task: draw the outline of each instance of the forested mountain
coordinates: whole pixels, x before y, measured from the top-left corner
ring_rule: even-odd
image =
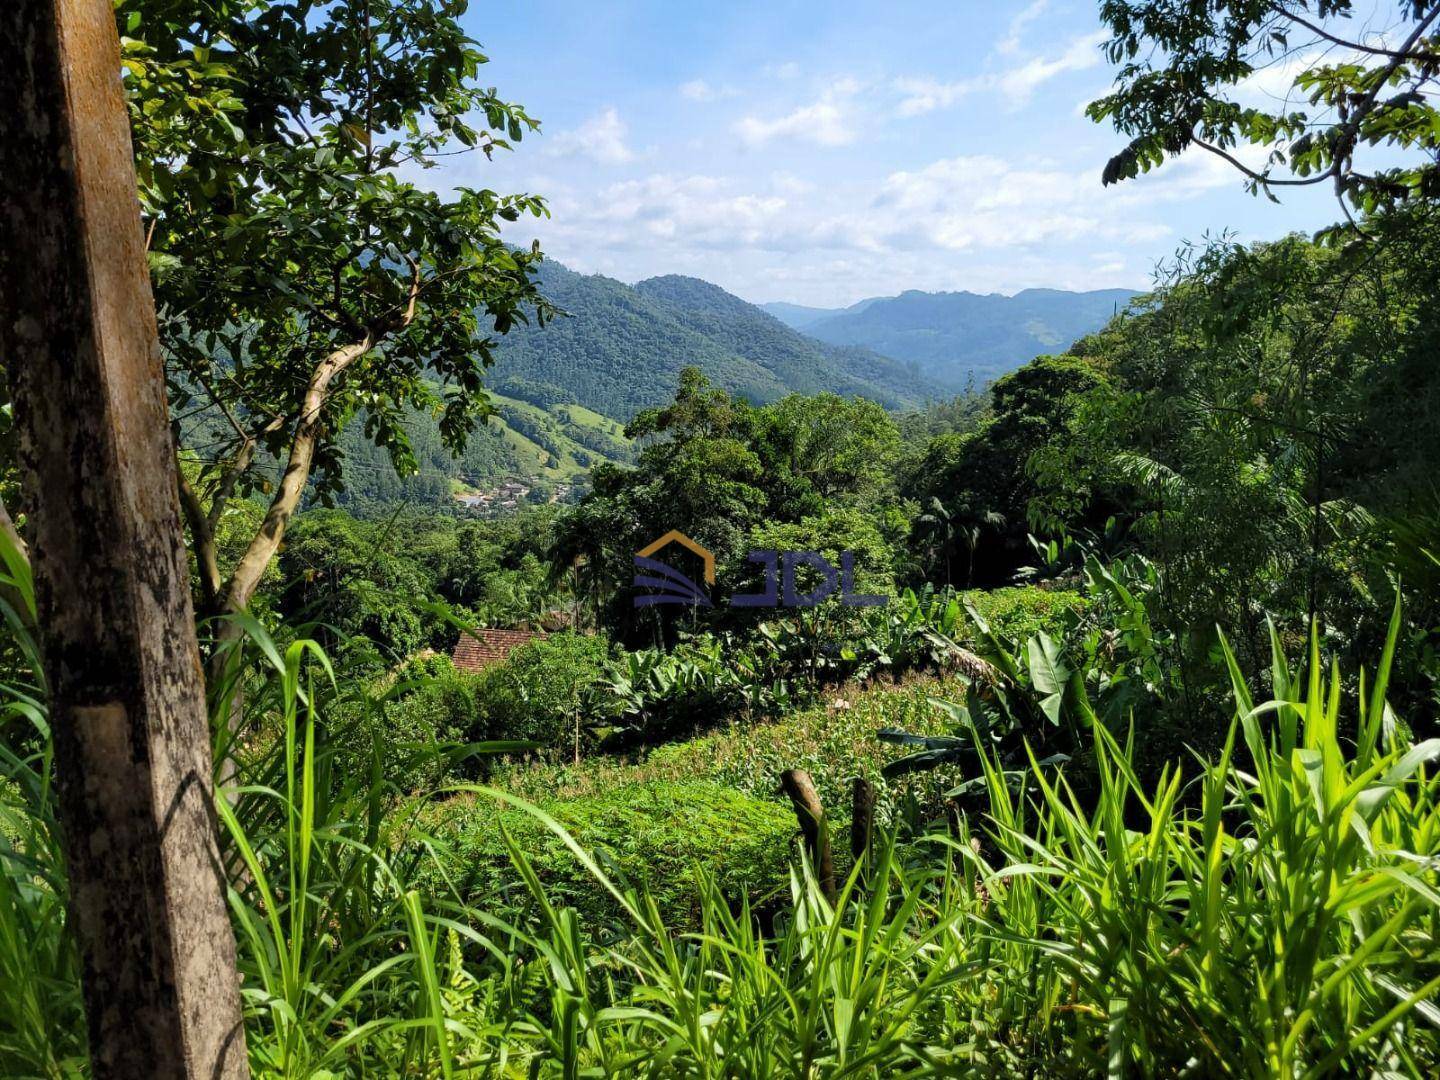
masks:
[[[455,460],[442,445],[434,420],[427,414],[413,413],[404,424],[420,472],[404,481],[363,433],[363,419],[353,423],[340,440],[350,469],[340,503],[359,513],[379,511],[401,497],[420,505],[447,502],[453,493],[485,488],[510,476],[562,485],[574,482],[599,461],[628,461],[632,452],[620,428],[637,410],[669,401],[684,367],[697,366],[719,387],[753,401],[771,401],[791,393],[832,392],[869,399],[896,410],[941,397],[943,391],[920,376],[915,367],[861,348],[829,344],[805,337],[756,307],[705,281],[679,276],[656,277],[632,287],[606,277],[580,274],[547,260],[539,274],[541,293],[566,314],[544,325],[518,326],[502,340],[486,384],[497,413],[475,433],[463,457]]]
[[[1136,294],[1132,290],[1112,289],[1078,293],[1052,289],[1028,289],[1011,296],[965,292],[931,293],[911,290],[894,297],[865,299],[845,309],[828,310],[781,303],[762,305],[768,313],[809,335],[832,344],[863,347],[916,365],[926,377],[953,388],[973,380],[985,382],[1020,366],[1038,354],[1061,352],[1079,338],[1098,329]]]
[[[751,400],[769,401],[789,393],[827,390],[870,399],[891,408],[916,405],[941,394],[909,365],[861,349],[838,348],[808,339],[759,309],[706,282],[673,276],[651,279],[633,287],[603,276],[579,274],[548,260],[540,271],[540,291],[567,314],[545,326],[516,327],[502,342],[492,377],[508,394],[529,398],[528,386],[563,387],[579,404],[624,421],[641,408],[665,402],[674,393],[681,368],[698,365],[715,384]]]

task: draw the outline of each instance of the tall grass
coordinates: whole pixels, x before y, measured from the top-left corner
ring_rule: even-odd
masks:
[[[515,1012],[511,958],[521,950],[521,933],[490,914],[441,895],[422,895],[415,886],[434,859],[433,839],[416,825],[425,799],[388,786],[377,740],[369,771],[346,770],[354,755],[336,753],[320,714],[323,700],[368,727],[380,705],[363,687],[337,681],[326,656],[313,641],[299,640],[282,650],[257,624],[246,629],[266,678],[250,678],[244,698],[247,710],[261,713],[274,744],[242,765],[238,784],[217,798],[224,850],[234,867],[229,897],[237,938],[252,1067],[262,1075],[305,1077],[377,1072],[383,1075],[453,1075],[463,1054],[469,1072],[505,1058],[509,1048],[482,1035]],[[416,769],[424,769],[443,748],[411,747]],[[515,750],[520,746],[500,743],[468,746],[470,752]]]
[[[675,932],[655,902],[535,811],[614,900],[620,923],[552,903],[521,846],[504,837],[530,903],[520,912],[449,888],[455,855],[421,827],[423,799],[387,788],[378,758],[369,771],[338,767],[326,716],[354,712],[363,690],[335,677],[317,647],[302,641],[282,648],[257,631],[245,701],[270,739],[247,756],[236,787],[219,800],[252,1066],[260,1076],[859,1077],[954,1075],[1430,1076],[1440,1069],[1436,781],[1430,772],[1440,741],[1416,742],[1384,702],[1398,619],[1376,672],[1350,692],[1314,646],[1298,669],[1275,648],[1271,699],[1257,703],[1232,660],[1235,722],[1219,759],[1172,765],[1148,785],[1130,767],[1130,746],[1096,726],[1093,795],[1082,800],[1063,772],[1037,763],[1009,772],[982,755],[988,810],[941,834],[900,843],[889,837],[830,903],[797,858],[787,902],[761,913],[697,872],[700,929]],[[50,785],[43,686],[21,621],[11,621],[7,638],[0,839],[0,1073],[61,1077],[85,1072],[78,961],[64,918],[65,880]],[[517,796],[470,788],[479,809]]]
[[[45,693],[37,647],[30,630],[36,618],[28,565],[6,537],[0,535],[0,614],[4,621],[0,676],[0,1075],[79,1076],[87,1064],[79,956],[66,925],[67,884],[53,779]]]
[[[866,881],[855,872],[832,907],[807,873],[796,870],[791,903],[771,938],[761,938],[748,911],[707,890],[704,931],[677,940],[642,894],[627,893],[591,861],[591,871],[626,901],[631,934],[607,950],[586,955],[575,913],[551,908],[520,849],[511,854],[540,902],[554,970],[624,972],[628,985],[578,978],[557,989],[548,1056],[605,1070],[655,1076],[884,1076],[940,1073],[1244,1076],[1434,1075],[1440,1066],[1437,848],[1436,782],[1426,768],[1440,752],[1440,739],[1411,744],[1383,699],[1398,620],[1378,673],[1358,698],[1349,737],[1343,735],[1340,673],[1325,670],[1314,644],[1304,671],[1292,671],[1276,648],[1273,700],[1257,706],[1232,662],[1237,721],[1220,760],[1197,764],[1190,782],[1174,767],[1147,788],[1129,767],[1127,750],[1102,728],[1094,729],[1099,798],[1083,806],[1061,773],[1034,764],[1021,776],[1007,775],[986,758],[989,820],[928,841],[945,857],[903,857],[887,845]]]
[[[1440,739],[1411,744],[1383,698],[1399,622],[1397,612],[1384,657],[1367,694],[1363,673],[1349,737],[1342,730],[1342,682],[1339,671],[1326,672],[1313,639],[1306,669],[1292,671],[1275,643],[1274,699],[1257,706],[1229,651],[1237,718],[1219,761],[1201,765],[1190,784],[1172,767],[1147,791],[1129,767],[1128,754],[1102,727],[1095,731],[1100,794],[1093,807],[1081,806],[1063,777],[1030,770],[1035,798],[1014,799],[999,773],[990,773],[992,853],[973,856],[991,894],[1005,965],[1030,977],[1005,980],[1002,1012],[1028,1058],[1057,1059],[1087,1071],[1263,1076],[1304,1076],[1375,1071],[1431,1076],[1438,1067],[1434,994],[1440,986],[1436,878],[1439,831],[1435,781],[1425,767],[1440,753]]]

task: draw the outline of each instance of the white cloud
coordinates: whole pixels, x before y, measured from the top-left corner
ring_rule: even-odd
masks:
[[[1048,0],[1036,0],[1023,9],[1012,19],[1005,38],[996,45],[996,52],[1005,55],[1010,55],[1020,51],[1023,34],[1030,25],[1043,14],[1048,7]]]
[[[738,96],[739,91],[730,85],[715,86],[703,79],[695,79],[679,85],[679,93],[686,99],[698,102],[708,102]]]
[[[604,165],[621,165],[635,160],[635,154],[626,143],[628,129],[615,108],[609,107],[587,120],[578,127],[555,135],[548,140],[548,152],[560,156],[582,156]]]
[[[1130,207],[1187,201],[1207,192],[1226,187],[1240,189],[1244,181],[1243,174],[1230,163],[1207,151],[1193,145],[1178,157],[1166,161],[1161,168],[1125,181],[1114,190],[1111,198],[1118,206]],[[1231,155],[1253,170],[1264,169],[1269,152],[1267,147],[1247,144],[1230,149]]]
[[[736,124],[735,131],[749,146],[758,146],[777,138],[790,137],[822,146],[833,147],[845,145],[854,141],[856,136],[839,107],[832,103],[823,101],[799,108],[781,117],[765,120],[752,116],[745,117]]]
[[[993,155],[946,158],[916,170],[893,172],[868,188],[843,190],[809,186],[784,173],[775,173],[757,187],[746,181],[715,176],[665,173],[609,184],[582,196],[569,194],[552,199],[553,221],[544,230],[563,239],[556,256],[583,250],[657,267],[682,266],[708,277],[705,259],[779,254],[807,262],[863,256],[879,260],[874,269],[920,252],[974,255],[1053,251],[1058,244],[1098,241],[1110,248],[1165,238],[1170,226],[1136,212],[1137,201],[1102,195],[1096,170],[1072,171],[1049,164],[1011,162]]]
[[[783,195],[736,191],[730,182],[713,176],[663,173],[607,185],[587,198],[556,200],[555,218],[564,230],[576,232],[588,245],[616,249],[648,248],[656,243],[706,247],[747,247],[765,244],[767,237],[779,231],[779,220],[788,205]]]
[[[778,138],[786,138],[826,147],[836,147],[850,144],[859,137],[850,99],[861,90],[861,83],[849,76],[833,80],[814,103],[798,107],[779,117],[765,119],[752,115],[744,117],[734,125],[735,132],[745,144],[752,147],[759,146]]]
[[[952,106],[969,95],[982,91],[992,92],[1001,96],[1010,109],[1024,106],[1041,85],[1062,74],[1090,69],[1100,64],[1103,58],[1098,48],[1109,36],[1102,31],[1075,38],[1057,55],[1049,57],[1036,56],[1001,71],[977,75],[950,82],[943,82],[930,78],[900,78],[893,81],[893,88],[903,96],[897,108],[900,116],[916,116]],[[1003,52],[1008,40],[1000,45]]]
[[[771,184],[778,193],[787,196],[795,196],[808,195],[816,189],[815,184],[791,173],[783,171],[777,171],[771,175]]]
[[[1254,71],[1251,75],[1237,83],[1230,93],[1240,103],[1270,110],[1299,104],[1305,100],[1305,95],[1295,88],[1295,80],[1302,72],[1321,60],[1321,53],[1290,53]]]
[[[1155,260],[1217,220],[1263,232],[1271,210],[1243,193],[1242,178],[1227,164],[1196,149],[1151,174],[1105,189],[1098,181],[1104,158],[1118,148],[1117,137],[1074,118],[1070,101],[1108,78],[1093,21],[1076,24],[1052,18],[1062,4],[1021,1],[1000,16],[989,55],[934,78],[891,79],[926,72],[880,52],[838,78],[792,64],[738,70],[716,64],[684,69],[667,84],[668,96],[644,122],[625,99],[600,100],[534,149],[424,173],[420,183],[474,181],[483,169],[483,186],[547,194],[554,217],[507,226],[505,236],[523,244],[538,236],[547,252],[574,269],[631,280],[669,272],[695,274],[748,298],[832,304],[905,289],[1011,291],[1030,286],[1073,288],[1142,285]],[[1297,64],[1286,62],[1256,74],[1236,94],[1285,94]],[[897,112],[929,118],[890,132],[876,118]],[[1036,103],[1021,125],[1005,109],[1028,100]],[[1283,224],[1307,225],[1287,202]]]
[[[894,172],[887,177],[874,201],[875,216],[881,223],[877,240],[885,245],[928,246],[953,251],[1023,247],[1043,243],[1074,241],[1086,237],[1133,230],[1103,216],[1095,205],[1093,185],[1098,185],[1097,178],[1057,169],[1018,167],[997,157],[982,155],[941,159],[920,170]]]
[[[1038,285],[1078,289],[1142,285],[1149,256],[1132,259],[1126,254],[1171,236],[1163,214],[1147,213],[1139,201],[1122,201],[1113,189],[1102,193],[1094,170],[1077,171],[1037,160],[978,155],[938,160],[920,169],[896,171],[871,183],[812,186],[784,172],[743,177],[666,172],[618,182],[550,191],[553,219],[523,226],[525,241],[538,232],[547,251],[573,268],[631,280],[667,272],[695,274],[749,298],[831,304],[905,289],[1007,291]]]
[[[928,78],[901,78],[894,81],[893,88],[904,96],[897,109],[898,115],[905,117],[922,115],[941,108],[948,108],[970,94],[986,88],[992,83],[987,77],[978,76],[952,82],[944,83]]]
[[[1040,85],[1063,73],[1086,70],[1099,65],[1103,59],[1099,46],[1110,38],[1107,31],[1099,31],[1073,40],[1059,56],[1050,59],[1035,58],[1002,74],[998,80],[998,89],[1015,104],[1026,102]]]

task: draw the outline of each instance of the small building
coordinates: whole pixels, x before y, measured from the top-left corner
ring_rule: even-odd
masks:
[[[485,628],[476,630],[475,634],[463,633],[456,645],[451,658],[456,670],[468,673],[475,673],[502,662],[516,649],[530,641],[547,636],[541,631]]]

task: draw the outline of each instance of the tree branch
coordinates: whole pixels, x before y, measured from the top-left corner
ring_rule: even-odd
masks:
[[[313,462],[316,448],[323,433],[322,414],[334,381],[376,345],[376,338],[368,332],[361,340],[333,351],[317,366],[309,382],[297,423],[286,468],[261,525],[231,576],[221,607],[225,612],[238,612],[247,606],[271,560],[279,548],[289,521],[301,501]]]
[[[1255,182],[1266,187],[1304,187],[1333,179],[1340,191],[1344,164],[1353,152],[1360,126],[1376,107],[1380,93],[1400,66],[1408,59],[1430,59],[1430,57],[1416,57],[1410,52],[1440,14],[1440,3],[1435,8],[1421,18],[1397,51],[1381,53],[1389,58],[1387,64],[1378,72],[1370,89],[1339,126],[1331,163],[1327,169],[1311,176],[1286,179],[1273,179],[1248,167],[1227,151],[1192,134],[1191,139],[1194,144],[1222,158]],[[1317,28],[1308,27],[1323,35]]]
[[[278,416],[273,418],[256,433],[246,433],[242,443],[231,460],[224,468],[212,494],[208,518],[212,529],[216,526],[240,479],[249,468],[257,451],[260,438],[282,427],[286,417]]]
[[[411,281],[404,306],[397,305],[381,316],[373,325],[371,335],[378,338],[403,329],[410,325],[416,315],[419,297],[424,290],[443,276],[439,274],[434,275],[427,281],[422,282],[420,264],[409,254],[404,256],[411,271]]]
[[[222,584],[214,535],[213,523],[205,511],[199,496],[182,467],[177,467],[179,495],[182,512],[190,530],[200,580],[202,604],[205,614],[216,614]]]
[[[1192,134],[1190,139],[1194,144],[1226,161],[1250,179],[1266,187],[1277,186],[1311,186],[1329,179],[1334,169],[1309,177],[1286,179],[1274,179],[1254,170],[1227,151]]]

